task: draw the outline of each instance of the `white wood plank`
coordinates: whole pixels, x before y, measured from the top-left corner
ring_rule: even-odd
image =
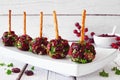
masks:
[[[49,75],[48,80],[73,80],[73,77],[70,77],[63,75],[50,71],[49,70]]]
[[[53,1],[49,0],[43,0],[35,1],[27,0],[23,1],[17,0],[18,1],[14,0],[11,1],[7,0],[2,0],[0,3],[0,5],[3,5],[0,8],[1,11],[2,9],[2,13],[6,13],[7,11],[5,10],[11,9],[15,11],[16,12],[20,13],[25,10],[29,13],[39,13],[40,10],[42,10],[46,13],[51,13],[51,11],[56,10],[60,13],[81,13],[82,8],[83,9],[88,9],[86,10],[90,13],[120,13],[120,1],[118,0],[103,0],[105,1],[97,0],[74,0],[76,1],[70,0],[58,0],[60,1],[56,0],[58,1],[51,0]]]
[[[11,75],[7,75],[6,73],[7,69],[12,69],[12,67],[3,66],[0,66],[0,80],[15,80],[19,77],[17,76],[21,73],[12,73]],[[13,59],[9,57],[4,57],[0,56],[0,63],[3,63],[8,64],[13,63],[14,66],[13,67],[16,67],[21,69],[22,71],[22,69],[25,64],[26,63],[23,63],[19,61]]]
[[[21,79],[22,80],[47,80],[48,71],[44,69],[39,68],[34,66],[34,71],[33,69],[34,75],[32,76],[28,76],[24,73]],[[31,70],[31,67],[33,67],[33,65],[27,65],[29,66],[25,69],[27,70]]]

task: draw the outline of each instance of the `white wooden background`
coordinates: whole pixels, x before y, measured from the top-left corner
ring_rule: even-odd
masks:
[[[12,10],[12,14],[23,14],[23,11],[26,11],[28,15],[29,14],[39,14],[40,11],[43,11],[45,15],[46,14],[52,14],[52,10],[56,10],[57,14],[81,14],[82,10],[85,9],[87,10],[87,14],[116,14],[120,15],[120,0],[0,0],[0,36],[2,36],[3,32],[7,30],[8,30],[8,16],[4,15],[7,14],[8,14],[8,10],[10,9]],[[114,25],[118,26],[117,27],[116,33],[120,33],[120,16],[87,16],[86,23],[86,27],[88,27],[89,31],[90,32],[94,31],[96,33],[109,33],[111,32]],[[77,22],[81,22],[81,16],[58,16],[59,28],[60,35],[64,38],[71,40],[75,39],[79,39],[73,34],[73,29],[75,29],[74,23]],[[72,77],[68,77],[45,70],[38,68],[36,68],[36,75],[32,77],[28,77],[24,75],[21,80],[73,80],[73,78]],[[34,38],[34,37],[39,36],[39,16],[27,16],[27,34],[28,34]],[[53,17],[51,16],[44,16],[44,25],[43,34],[49,38],[50,39],[54,38],[54,33]],[[13,30],[18,34],[22,34],[23,32],[23,16],[12,16],[12,30]],[[78,78],[78,80],[94,80],[94,78],[92,78],[94,74],[91,74],[93,75],[89,75],[87,78],[81,77],[83,78]],[[17,61],[16,63],[16,66],[19,62],[20,64],[20,66],[26,63]],[[6,61],[6,57],[3,57],[1,56],[0,60]],[[13,78],[13,77],[10,79],[10,76],[9,76],[8,80],[11,80],[15,79],[17,76]],[[16,60],[10,58],[10,60],[8,58],[8,61],[16,61]],[[2,80],[6,80],[6,77],[2,79]],[[101,78],[97,79],[99,80],[103,79]],[[1,80],[1,74],[0,76],[0,80]],[[29,64],[28,69],[30,66]],[[95,77],[97,75],[96,73]],[[49,77],[48,75],[49,73]]]

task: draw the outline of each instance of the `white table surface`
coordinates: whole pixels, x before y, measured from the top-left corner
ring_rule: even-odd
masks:
[[[120,66],[117,65],[112,61],[110,62],[112,63],[108,63],[106,66],[99,70],[90,74],[84,76],[78,77],[77,76],[77,80],[118,80],[120,79],[120,75],[115,75],[115,74],[112,70],[111,72],[111,68],[115,67],[116,66],[120,69]],[[74,80],[73,77],[70,77],[63,75],[53,72],[46,70],[36,67],[35,66],[34,75],[32,76],[25,76],[27,75],[23,74],[21,80]],[[0,69],[0,80],[16,80],[18,77],[19,73],[15,74],[17,73],[10,74],[12,75],[7,75],[5,72],[5,68],[9,68],[5,66],[1,66]],[[0,57],[0,62],[3,62],[7,64],[8,63],[13,63],[14,65],[14,67],[18,67],[18,68],[22,69],[25,64],[25,63],[15,60],[9,57],[5,57],[4,55],[4,57]],[[100,73],[103,69],[107,72],[109,73],[109,77],[103,77],[99,76],[99,71]],[[116,58],[115,62],[116,62],[120,65],[120,54],[119,57]],[[28,65],[26,69],[26,70],[30,70],[33,65]]]
[[[8,30],[8,16],[3,16],[4,14],[8,14],[8,10],[10,9],[12,10],[12,14],[23,14],[23,11],[26,11],[28,15],[29,14],[39,14],[40,11],[42,11],[46,14],[52,14],[52,11],[55,10],[60,14],[81,14],[81,12],[84,8],[85,9],[87,10],[87,14],[120,14],[120,0],[103,0],[105,1],[97,0],[74,0],[76,1],[70,0],[41,0],[37,1],[29,0],[0,0],[0,36],[2,36],[3,32],[7,30]],[[120,33],[120,16],[88,16],[86,22],[86,26],[88,27],[89,31],[93,31],[96,33],[109,33],[111,32],[114,25],[118,26],[116,32],[116,33]],[[75,22],[79,22],[81,21],[81,17],[79,16],[58,16],[60,34],[63,38],[70,39],[79,39],[72,33],[73,29],[75,29],[74,24]],[[110,69],[114,66],[116,66],[111,60],[111,63],[110,63],[103,68],[98,71],[88,75],[81,77],[77,78],[77,80],[120,80],[120,76],[114,74]],[[21,80],[73,80],[73,78],[71,77],[69,77],[59,74],[49,71],[35,67],[35,72],[34,70],[35,75],[30,77],[29,77],[25,75],[22,76]],[[30,36],[34,37],[38,36],[39,32],[39,16],[27,16],[27,32]],[[45,16],[44,19],[44,32],[43,30],[44,35],[48,37],[50,39],[54,37],[53,20],[52,16]],[[22,34],[23,32],[23,16],[12,16],[12,30],[13,30],[18,34]],[[11,62],[15,64],[14,65],[21,68],[21,70],[26,63],[21,62],[13,59],[9,57],[1,56],[0,57],[0,62],[11,63]],[[0,80],[16,80],[19,74],[6,75],[4,69],[7,67],[0,67]],[[100,77],[98,74],[99,72],[103,70],[104,69],[109,72],[110,77],[106,78]],[[120,63],[120,58],[117,61],[119,65]],[[32,65],[28,65],[27,69],[28,68],[29,69]]]

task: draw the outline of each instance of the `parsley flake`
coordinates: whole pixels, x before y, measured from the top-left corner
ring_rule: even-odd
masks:
[[[0,66],[5,66],[7,64],[3,63],[0,63]]]
[[[12,74],[12,72],[9,68],[6,72],[7,76],[8,75]]]
[[[103,77],[109,77],[109,73],[107,73],[103,70],[102,72],[99,72],[99,75]]]
[[[13,63],[11,63],[6,66],[8,67],[13,67]]]
[[[34,70],[34,66],[33,67],[32,65],[31,70]]]

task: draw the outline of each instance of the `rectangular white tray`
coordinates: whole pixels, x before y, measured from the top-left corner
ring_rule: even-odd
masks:
[[[0,52],[1,50],[0,56],[6,56],[11,57],[17,60],[19,60],[32,65],[37,66],[41,68],[56,72],[62,74],[70,76],[80,76],[88,74],[93,72],[101,68],[107,64],[108,63],[112,61],[116,56],[116,51],[118,50],[112,49],[96,48],[96,53],[97,51],[96,57],[93,61],[93,62],[85,64],[79,64],[71,61],[70,57],[66,56],[68,57],[64,59],[53,59],[47,55],[37,55],[27,51],[23,51],[19,50],[15,47],[8,47],[4,46],[1,40],[0,41]]]

